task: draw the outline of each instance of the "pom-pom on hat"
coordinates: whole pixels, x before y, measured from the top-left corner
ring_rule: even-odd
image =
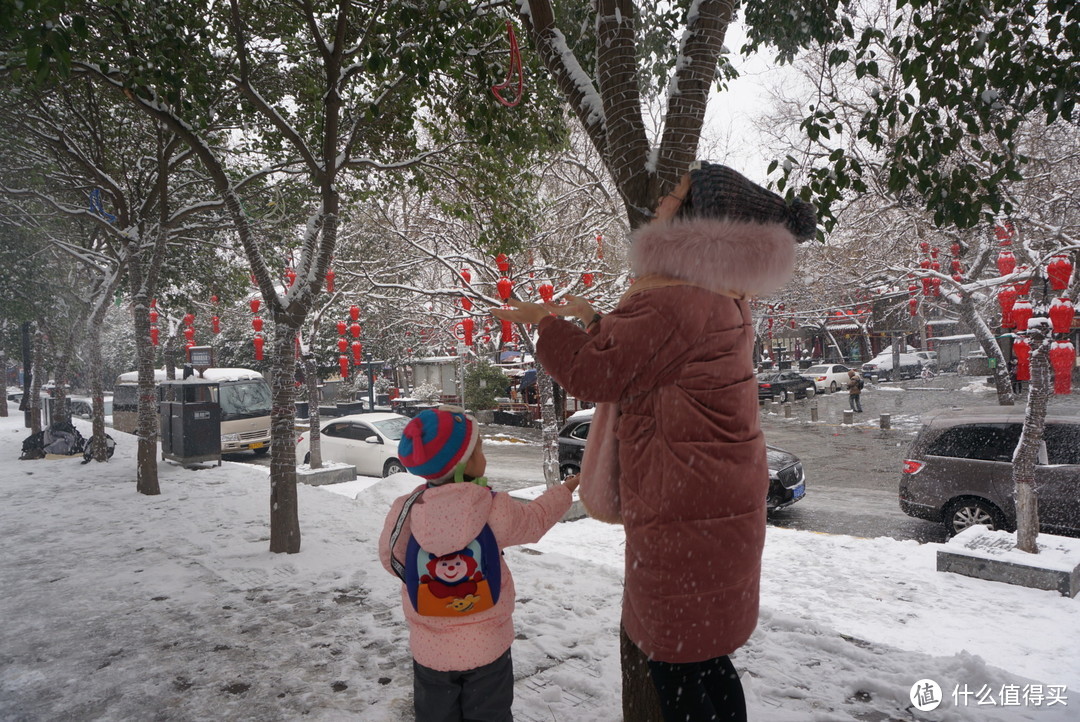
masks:
[[[476,421],[459,409],[425,409],[407,424],[398,445],[399,457],[409,472],[436,484],[452,479],[456,465],[469,459],[477,443],[479,429]]]
[[[797,198],[790,205],[779,195],[753,182],[727,166],[702,162],[690,169],[691,185],[690,191],[680,210],[683,216],[725,218],[767,224],[782,224],[800,243],[815,236],[817,222],[815,209],[809,204]]]

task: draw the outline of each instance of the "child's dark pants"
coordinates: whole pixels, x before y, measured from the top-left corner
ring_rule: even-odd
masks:
[[[414,661],[414,708],[417,722],[512,722],[511,708],[514,695],[514,680],[511,653],[508,649],[504,654],[492,663],[472,670],[447,672],[430,669]]]
[[[648,665],[659,696],[662,711],[665,722],[704,722],[712,720],[723,722],[745,722],[747,718],[744,694],[739,676],[728,657],[723,656],[696,663],[674,664],[649,660]]]

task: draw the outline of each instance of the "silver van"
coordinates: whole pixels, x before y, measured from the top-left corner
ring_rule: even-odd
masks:
[[[907,515],[941,523],[951,535],[977,523],[994,529],[1015,529],[1016,519],[1012,477],[1012,457],[1019,440],[1025,417],[1024,406],[1010,407],[982,407],[939,411],[924,417],[922,427],[906,456],[899,485],[899,505]],[[1043,531],[1080,534],[1080,411],[1051,409],[1048,413],[1035,478],[1040,526]]]

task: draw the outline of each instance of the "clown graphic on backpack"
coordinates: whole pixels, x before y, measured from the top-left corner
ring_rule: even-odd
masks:
[[[423,616],[462,617],[491,609],[498,601],[501,588],[501,569],[500,550],[491,528],[485,523],[477,535],[460,549],[439,555],[422,548],[415,535],[410,534],[404,560],[393,557],[393,551],[413,507],[428,489],[450,483],[471,483],[486,487],[485,478],[466,479],[464,473],[468,460],[477,446],[479,433],[474,420],[458,410],[426,410],[405,427],[398,451],[402,462],[410,472],[428,479],[428,484],[414,492],[404,503],[389,539],[392,569],[404,582],[413,608]]]

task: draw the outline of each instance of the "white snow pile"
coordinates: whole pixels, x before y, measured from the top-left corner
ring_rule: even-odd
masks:
[[[269,553],[269,488],[267,468],[231,463],[194,471],[160,464],[161,495],[150,497],[135,492],[135,438],[115,431],[118,452],[110,462],[81,465],[78,459],[16,461],[27,431],[18,412],[0,422],[0,527],[6,550],[0,559],[0,720],[362,720],[374,722],[412,719],[412,671],[397,582],[378,563],[375,546],[390,500],[415,485],[408,475],[352,483],[344,488],[299,487],[302,551],[293,555]],[[770,528],[765,552],[760,625],[748,644],[733,656],[747,693],[751,719],[763,722],[941,720],[1054,722],[1079,719],[1080,694],[1080,599],[934,571],[937,545],[837,536]],[[505,552],[518,584],[515,717],[522,722],[617,720],[621,717],[617,634],[622,572],[621,529],[585,520],[558,525],[541,543]],[[940,686],[941,707],[924,713],[912,706],[911,687],[928,678]]]

